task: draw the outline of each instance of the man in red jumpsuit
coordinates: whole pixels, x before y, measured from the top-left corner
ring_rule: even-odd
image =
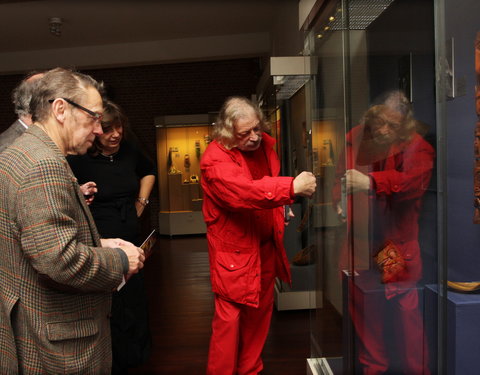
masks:
[[[290,283],[290,269],[283,245],[284,223],[284,206],[292,203],[295,196],[311,197],[316,187],[316,180],[311,172],[303,172],[296,177],[279,177],[280,164],[274,149],[274,139],[264,132],[267,126],[261,110],[248,99],[240,97],[231,97],[225,102],[221,110],[213,132],[214,141],[210,143],[201,160],[201,182],[204,194],[203,213],[207,228],[211,281],[215,299],[215,307],[207,370],[207,375],[257,375],[263,368],[261,353],[268,333],[274,300],[274,281],[276,276]]]
[[[401,281],[380,284],[380,275],[374,271],[360,272],[360,276],[352,278],[349,306],[352,318],[359,340],[359,361],[365,375],[382,374],[388,372],[410,374],[430,374],[426,367],[427,355],[424,339],[423,319],[418,304],[419,300],[416,285],[422,275],[422,267],[418,236],[418,220],[421,207],[421,199],[429,184],[433,168],[434,150],[415,130],[416,121],[413,117],[411,106],[404,94],[396,90],[385,95],[382,104],[372,106],[365,114],[362,123],[347,134],[346,143],[346,157],[341,158],[337,171],[337,182],[343,177],[348,195],[347,217],[351,228],[369,222],[369,227],[363,237],[358,234],[346,236],[342,251],[347,252],[349,237],[353,244],[353,252],[367,242],[373,256],[388,241],[392,241],[398,248],[405,261],[407,273]],[[340,183],[336,183],[333,202],[337,204],[337,212],[342,213],[340,205]],[[392,321],[394,336],[385,341],[385,321]],[[389,352],[388,346],[392,344],[394,349]],[[371,292],[381,289],[385,292]],[[340,165],[345,160],[346,165]]]

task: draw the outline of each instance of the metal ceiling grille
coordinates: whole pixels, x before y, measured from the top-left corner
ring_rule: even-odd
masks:
[[[393,0],[351,0],[349,3],[349,30],[364,30],[377,18],[395,1]],[[341,17],[337,17],[334,21],[329,24],[331,30],[340,30],[344,29]]]
[[[281,83],[278,79],[278,76],[274,76],[274,84],[277,87],[276,92],[276,96],[277,100],[285,100],[290,98],[310,79],[310,75],[294,75],[288,76],[281,77]]]
[[[395,0],[351,0],[348,2],[349,12],[349,30],[364,30],[388,8]],[[293,74],[281,73],[272,74],[276,90],[276,96],[277,100],[283,100],[291,98],[310,78],[310,74],[303,74],[297,73]],[[339,16],[342,10],[336,9],[332,15],[326,19],[326,23],[322,26],[323,30],[321,33],[317,34],[317,38],[321,38],[330,32],[337,30],[344,30],[343,17]]]

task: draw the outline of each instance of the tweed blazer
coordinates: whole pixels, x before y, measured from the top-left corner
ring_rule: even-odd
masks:
[[[12,142],[22,134],[24,133],[26,129],[19,120],[17,120],[8,128],[3,132],[0,135],[0,153],[4,151]]]
[[[111,374],[111,341],[109,320],[112,290],[120,284],[123,275],[122,254],[116,249],[100,247],[100,239],[92,217],[65,158],[52,140],[38,126],[32,126],[0,155],[0,374]]]

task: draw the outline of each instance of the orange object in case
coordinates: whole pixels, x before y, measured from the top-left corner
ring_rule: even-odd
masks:
[[[392,282],[401,281],[405,279],[407,275],[407,270],[405,261],[399,250],[395,244],[391,241],[387,241],[385,245],[374,257],[377,265],[382,273],[382,283],[388,283]]]

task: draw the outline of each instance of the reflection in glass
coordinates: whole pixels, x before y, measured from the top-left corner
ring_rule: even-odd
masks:
[[[351,233],[344,237],[340,250],[345,263],[353,242],[354,249],[362,249],[354,263],[354,273],[348,276],[348,312],[353,323],[358,341],[358,363],[363,374],[382,374],[387,372],[413,374],[428,374],[428,355],[424,338],[423,317],[420,309],[418,283],[422,276],[422,263],[418,236],[419,228],[418,224],[422,197],[431,178],[434,159],[434,149],[416,130],[417,122],[414,118],[411,105],[402,91],[392,91],[387,93],[365,112],[360,124],[346,134],[345,156],[339,158],[333,196],[333,201],[338,214],[342,215],[341,200],[341,186],[344,179],[347,196],[347,218],[350,222],[349,229],[355,228],[355,236],[352,241]],[[340,260],[340,267],[348,270],[348,265]],[[378,265],[372,264],[377,253]]]

